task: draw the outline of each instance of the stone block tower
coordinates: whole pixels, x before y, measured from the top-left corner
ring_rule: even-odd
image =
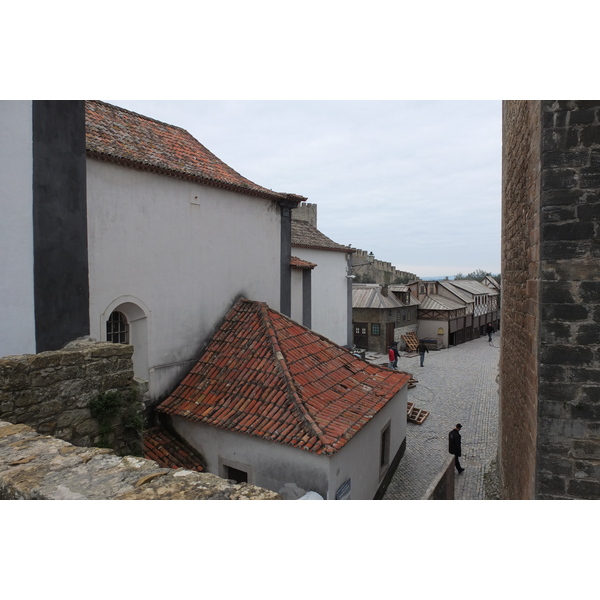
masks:
[[[500,367],[499,471],[504,498],[510,499],[600,499],[600,101],[506,101],[503,105],[502,333]]]

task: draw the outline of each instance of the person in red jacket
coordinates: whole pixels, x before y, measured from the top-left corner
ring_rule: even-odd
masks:
[[[394,349],[391,345],[388,350],[388,356],[389,362],[388,366],[391,370],[395,368],[394,364],[396,360],[396,357]]]

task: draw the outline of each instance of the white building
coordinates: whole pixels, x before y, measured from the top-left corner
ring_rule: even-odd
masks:
[[[406,406],[409,375],[366,363],[352,355],[350,351],[335,344],[261,303],[240,300],[229,313],[198,362],[169,398],[159,404],[158,411],[168,417],[173,428],[204,457],[207,470],[220,476],[246,482],[282,493],[287,489],[318,492],[325,499],[371,499],[381,496],[403,454],[406,443]]]
[[[302,323],[325,336],[337,344],[351,348],[353,343],[352,324],[352,291],[351,266],[353,249],[334,242],[317,229],[317,204],[302,204],[292,212],[292,251],[295,256],[314,265],[310,272],[311,295],[297,293],[293,293],[292,318]],[[302,311],[310,301],[310,323],[302,315]],[[294,279],[297,289],[301,290],[299,272]],[[306,292],[307,271],[303,270],[303,288]]]
[[[9,329],[0,341],[0,356],[56,349],[80,336],[134,344],[135,376],[148,381],[151,399],[164,397],[196,361],[203,344],[238,296],[261,300],[289,315],[291,310],[291,210],[304,198],[270,191],[246,179],[215,157],[186,131],[102,102],[26,101],[0,103],[1,198],[5,216],[0,227],[3,268],[0,283],[0,301]]]

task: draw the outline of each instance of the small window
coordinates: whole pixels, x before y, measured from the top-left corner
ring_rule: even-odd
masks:
[[[378,323],[372,323],[371,326],[371,335],[376,336],[380,335],[380,324]]]
[[[129,344],[129,325],[123,313],[114,310],[111,314],[107,322],[107,341],[112,343]]]
[[[229,466],[227,466],[227,478],[235,481],[238,483],[248,483],[248,473],[242,470]]]

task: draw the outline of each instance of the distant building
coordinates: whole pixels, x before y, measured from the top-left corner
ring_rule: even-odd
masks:
[[[486,327],[490,322],[496,330],[499,325],[498,292],[494,289],[489,288],[476,281],[466,280],[444,280],[440,281],[418,280],[408,284],[412,295],[419,301],[418,320],[418,338],[439,340],[440,346],[444,348],[470,341],[484,334]]]
[[[355,346],[368,351],[385,354],[390,345],[394,341],[398,342],[399,349],[406,346],[401,336],[417,330],[417,314],[418,302],[410,293],[408,286],[398,285],[354,284],[352,294],[353,341]]]

